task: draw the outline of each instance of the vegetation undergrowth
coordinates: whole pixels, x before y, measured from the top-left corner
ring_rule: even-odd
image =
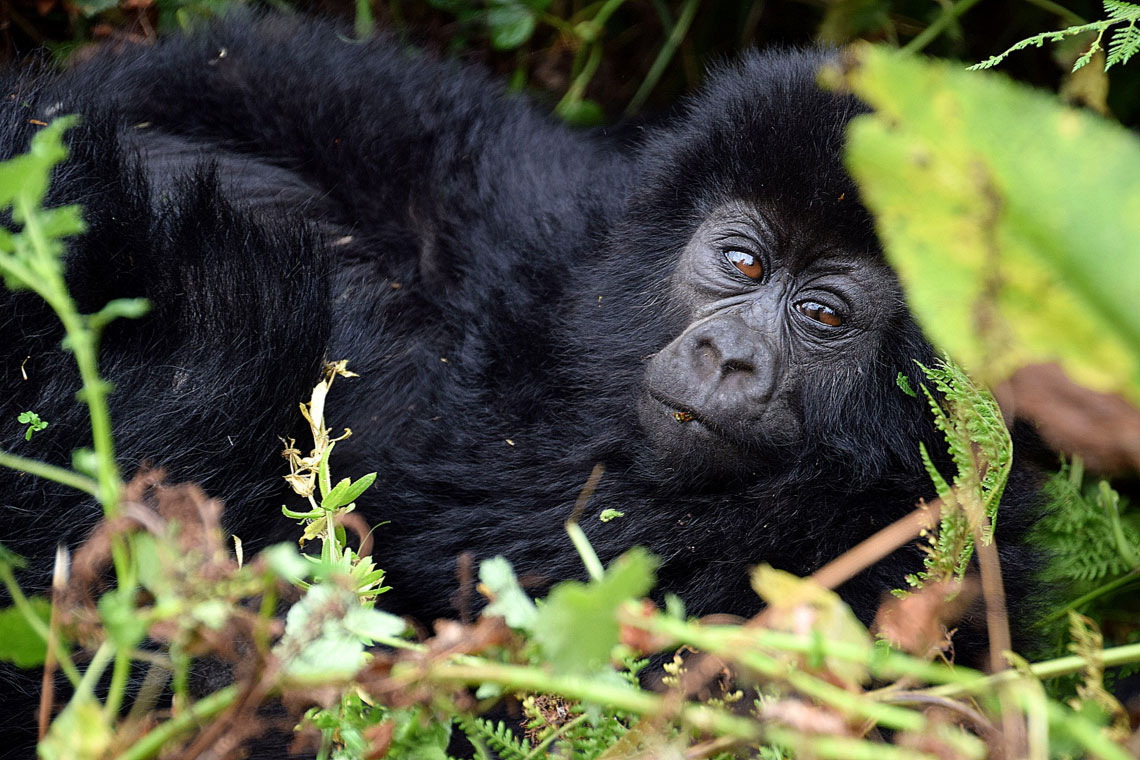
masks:
[[[412,639],[403,620],[383,611],[384,575],[370,552],[370,529],[352,512],[376,474],[334,479],[332,453],[338,440],[325,425],[325,401],[332,382],[352,382],[345,361],[332,363],[301,410],[314,440],[308,454],[288,441],[286,477],[305,508],[283,508],[284,517],[300,522],[299,543],[319,543],[319,552],[303,555],[295,545],[272,547],[247,562],[237,544],[233,550],[220,525],[221,506],[190,485],[166,485],[159,472],[143,472],[124,485],[115,463],[107,405],[95,358],[99,331],[112,318],[140,315],[140,302],[114,302],[93,315],[78,314],[64,287],[62,252],[67,238],[83,230],[76,207],[44,208],[43,201],[54,165],[65,158],[62,119],[37,132],[28,155],[0,164],[0,203],[11,209],[13,228],[0,235],[0,270],[7,286],[35,290],[53,307],[67,330],[92,418],[93,454],[78,453],[71,470],[0,453],[0,464],[63,483],[97,499],[106,519],[72,558],[61,551],[51,600],[26,598],[17,581],[20,558],[0,551],[0,577],[14,605],[0,612],[0,659],[63,674],[70,687],[64,694],[46,690],[41,708],[40,756],[49,760],[233,756],[242,741],[272,729],[291,731],[321,759],[444,758],[453,730],[466,735],[480,758],[680,756],[701,757],[883,758],[1091,757],[1124,760],[1140,752],[1122,707],[1105,686],[1111,669],[1140,663],[1137,627],[1112,617],[1122,596],[1135,588],[1140,542],[1136,511],[1108,483],[1086,483],[1082,463],[1073,459],[1045,487],[1054,507],[1038,534],[1051,557],[1046,579],[1068,592],[1046,622],[1063,622],[1052,657],[1031,663],[1011,652],[992,529],[1013,452],[996,399],[949,359],[924,370],[929,384],[911,391],[929,401],[956,472],[940,473],[924,449],[937,504],[919,505],[902,539],[881,533],[866,541],[881,556],[904,542],[925,535],[926,568],[908,581],[910,589],[884,604],[872,633],[831,590],[866,565],[841,556],[810,578],[797,578],[761,563],[750,576],[766,610],[740,626],[686,617],[682,600],[648,601],[657,559],[636,546],[604,568],[573,518],[566,527],[590,578],[557,584],[544,599],[534,601],[503,557],[483,561],[478,586],[488,599],[482,615],[474,622],[441,621],[430,636]],[[857,124],[853,143],[853,171],[865,188],[910,295],[935,282],[952,296],[911,305],[921,321],[936,303],[940,317],[962,333],[926,329],[985,376],[994,354],[1040,357],[1041,336],[1002,328],[1002,318],[1023,319],[1025,269],[978,268],[956,277],[953,256],[1019,254],[1036,195],[1013,219],[994,212],[1017,207],[1027,189],[1018,165],[980,135],[972,118],[993,118],[995,108],[939,114],[942,143],[925,143],[923,98],[943,108],[955,93],[969,101],[972,84],[962,84],[938,68],[871,57],[847,73],[848,84],[883,108],[887,125]],[[1099,387],[1135,399],[1140,347],[1130,343],[1129,317],[1101,334],[1111,351],[1078,332],[1082,324],[1101,324],[1100,304],[1065,298],[1048,347],[1068,369]],[[989,675],[951,662],[948,632],[955,607],[970,592],[970,567],[978,566],[992,649]],[[233,682],[205,696],[192,689],[192,664],[206,657],[229,663]],[[952,178],[959,158],[972,167],[963,183],[890,185],[891,172],[926,171],[933,165]],[[1080,244],[1036,262],[1046,275],[1088,267]],[[641,687],[649,654],[674,655],[664,668],[662,692]],[[513,725],[479,716],[497,700],[517,700],[524,718]],[[1034,127],[1048,141],[1053,126],[1073,130],[1073,117],[1046,110]],[[914,202],[915,187],[961,193],[967,202],[941,203],[941,197]],[[22,436],[51,424],[33,410],[21,414]],[[291,715],[282,725],[258,710],[268,701],[280,701]],[[936,275],[914,274],[924,256],[941,256]],[[981,309],[990,319],[981,328],[953,309]],[[901,144],[908,154],[927,151],[914,164],[889,160]],[[110,569],[117,581],[112,590],[98,593],[100,578]],[[905,189],[911,205],[895,204],[892,187]],[[904,224],[916,212],[931,228]],[[1101,254],[1095,231],[1082,243]],[[947,243],[946,222],[964,233]],[[144,673],[137,688],[129,682],[135,665]],[[1103,354],[1115,362],[1108,372],[1096,364]],[[928,97],[933,81],[946,97]],[[1120,154],[1126,172],[1134,150]],[[137,516],[121,520],[123,504]]]

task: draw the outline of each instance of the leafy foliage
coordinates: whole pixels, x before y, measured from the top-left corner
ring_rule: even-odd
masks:
[[[928,584],[962,578],[973,555],[975,534],[988,542],[992,537],[999,505],[1012,465],[1012,442],[995,399],[989,392],[976,386],[963,370],[946,357],[935,368],[919,365],[934,385],[934,393],[925,384],[920,388],[929,403],[937,428],[944,434],[956,473],[949,481],[939,472],[924,444],[919,444],[922,459],[942,504],[939,526],[928,537],[929,542],[924,571],[906,578],[911,586],[921,588]]]
[[[1079,459],[1064,466],[1050,477],[1043,487],[1043,494],[1049,502],[1049,509],[1036,527],[1036,538],[1051,559],[1045,571],[1045,580],[1064,588],[1073,589],[1075,595],[1081,595],[1106,582],[1140,571],[1140,511],[1129,509],[1128,503],[1104,479],[1089,485],[1084,484],[1084,469]]]
[[[36,632],[29,620],[21,610],[15,607],[0,609],[0,661],[9,662],[21,668],[32,668],[42,665],[46,656],[46,642]],[[33,612],[42,625],[46,626],[49,620],[50,604],[42,598],[34,598],[28,601]]]
[[[848,87],[874,107],[876,113],[856,118],[850,128],[846,162],[873,212],[888,258],[905,286],[908,303],[929,337],[983,383],[994,386],[1023,365],[1056,362],[1081,385],[1140,402],[1140,314],[1128,305],[1140,301],[1140,253],[1132,242],[1140,237],[1140,144],[1134,135],[1102,119],[1064,107],[1054,99],[996,77],[978,76],[944,63],[926,63],[867,47],[856,52],[857,64],[831,80]]]
[[[515,735],[514,731],[503,722],[470,716],[457,717],[457,723],[475,747],[489,747],[502,760],[530,760],[532,751],[529,740]],[[485,750],[479,753],[480,759],[488,757]]]
[[[19,423],[28,425],[25,435],[25,440],[30,441],[34,433],[39,432],[47,428],[49,423],[41,419],[35,412],[30,411],[26,411],[19,414],[17,418]]]
[[[1075,25],[1061,30],[1043,33],[1021,40],[1003,52],[970,67],[973,71],[995,67],[1014,52],[1031,47],[1040,47],[1046,42],[1060,42],[1068,37],[1096,32],[1096,36],[1087,49],[1074,63],[1073,72],[1089,64],[1097,53],[1104,52],[1103,39],[1108,30],[1113,30],[1105,61],[1105,71],[1117,64],[1126,64],[1140,49],[1140,29],[1136,26],[1140,18],[1140,5],[1118,0],[1103,0],[1104,10],[1108,18],[1100,21]]]
[[[625,600],[644,596],[652,588],[657,560],[644,550],[633,549],[615,561],[600,580],[585,583],[566,581],[553,588],[532,625],[533,636],[555,671],[584,673],[595,672],[608,664],[611,650],[618,641],[617,609]]]

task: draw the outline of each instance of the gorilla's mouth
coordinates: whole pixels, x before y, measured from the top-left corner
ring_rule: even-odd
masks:
[[[709,432],[721,438],[727,438],[726,433],[716,424],[710,421],[693,407],[677,402],[654,389],[650,388],[647,393],[653,401],[663,408],[663,412],[668,416],[679,426],[692,429],[694,428]]]

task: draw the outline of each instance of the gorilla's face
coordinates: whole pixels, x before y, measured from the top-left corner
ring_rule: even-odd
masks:
[[[782,462],[825,432],[805,429],[805,407],[842,405],[852,386],[880,374],[871,371],[878,349],[883,307],[898,292],[891,273],[881,261],[847,252],[786,220],[776,220],[752,204],[737,202],[722,205],[706,217],[684,247],[670,283],[670,299],[681,308],[689,324],[648,361],[639,411],[641,422],[661,460],[676,468],[751,475],[763,472],[777,449]]]

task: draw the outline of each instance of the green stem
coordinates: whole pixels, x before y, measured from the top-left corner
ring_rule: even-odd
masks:
[[[562,114],[566,108],[582,100],[587,86],[600,64],[602,55],[602,46],[598,43],[594,43],[591,47],[588,58],[581,70],[575,77],[566,93],[556,106],[556,112]]]
[[[1140,568],[1140,559],[1135,548],[1124,534],[1119,507],[1119,496],[1106,481],[1101,481],[1098,489],[1101,502],[1111,525],[1119,553],[1132,569]]]
[[[555,15],[549,13],[543,12],[540,17],[543,22],[553,27],[561,33],[571,37],[575,35],[573,25],[561,18]]]
[[[1072,713],[1067,712],[1062,706],[1054,702],[1048,702],[1047,707],[1049,722],[1054,731],[1058,733],[1066,733],[1089,750],[1090,754],[1102,760],[1136,760],[1132,754],[1106,736],[1098,725],[1087,719],[1072,720]]]
[[[936,760],[937,756],[908,747],[902,747],[848,737],[841,737],[801,733],[774,725],[766,728],[765,741],[792,749],[797,756],[820,758],[824,760]]]
[[[940,16],[924,30],[901,49],[901,54],[908,55],[918,53],[941,34],[953,21],[976,4],[980,0],[959,0],[949,8],[944,10]]]
[[[45,299],[61,320],[77,363],[82,383],[81,396],[88,408],[92,429],[93,446],[96,456],[99,497],[107,517],[117,516],[120,481],[118,468],[115,459],[109,409],[107,403],[107,385],[99,375],[96,346],[97,336],[79,313],[67,292],[61,271],[51,254],[51,246],[41,226],[39,216],[26,199],[21,198],[15,202],[24,221],[24,233],[42,261],[52,261],[52,266],[37,267],[45,279],[26,283]]]
[[[62,323],[79,370],[82,385],[80,395],[88,408],[97,467],[98,498],[107,517],[117,516],[121,480],[114,454],[114,448],[107,397],[107,386],[98,373],[97,336],[77,310],[67,290],[60,265],[51,253],[51,246],[41,226],[38,215],[27,199],[19,198],[15,204],[24,223],[24,232],[37,255],[33,268],[36,275],[24,283],[42,297],[56,313]],[[120,586],[131,577],[127,552],[120,538],[112,536],[112,556]]]
[[[231,705],[240,693],[237,685],[230,685],[198,701],[172,719],[157,726],[142,737],[123,753],[118,756],[116,760],[145,760],[158,754],[171,739],[191,729],[197,724],[216,715]]]
[[[111,680],[104,708],[105,714],[112,722],[118,715],[126,689],[131,667],[131,659],[130,654],[116,651]]]
[[[540,757],[546,757],[545,749],[559,737],[564,735],[584,721],[588,716],[585,712],[583,714],[552,731],[525,756],[524,760],[534,760]]]
[[[1067,615],[1070,610],[1079,610],[1090,602],[1136,580],[1140,577],[1140,569],[1137,569],[1089,592],[1040,620],[1037,625],[1042,626],[1055,621]]]
[[[599,35],[612,14],[626,1],[624,0],[607,0],[591,21],[595,26]]]
[[[873,676],[882,680],[891,680],[903,677],[946,683],[970,684],[983,677],[980,672],[960,666],[950,667],[912,657],[895,651],[875,649],[869,652],[867,647],[851,642],[821,639],[813,636],[744,626],[710,626],[696,625],[663,615],[656,615],[651,618],[618,614],[621,623],[667,637],[679,644],[684,643],[706,652],[725,655],[742,662],[741,656],[748,655],[754,668],[772,669],[780,663],[763,654],[761,649],[789,652],[867,664]]]
[[[425,676],[432,681],[474,685],[486,683],[496,683],[509,689],[559,694],[569,698],[608,706],[647,716],[678,716],[683,723],[696,729],[749,741],[759,739],[761,732],[759,725],[755,722],[706,705],[689,704],[680,706],[662,696],[627,686],[620,686],[590,678],[569,675],[557,676],[532,667],[490,663],[471,665],[438,663],[428,667]],[[411,666],[413,679],[418,668]]]
[[[118,515],[119,492],[121,481],[114,453],[114,446],[109,409],[107,402],[107,385],[99,375],[95,340],[83,324],[78,313],[61,313],[60,316],[68,335],[72,336],[72,346],[83,384],[82,397],[88,408],[91,421],[93,444],[97,466],[96,476],[99,485],[100,499],[106,516],[112,518]]]
[[[680,15],[651,66],[649,71],[625,110],[627,116],[634,114],[641,109],[649,95],[656,86],[665,70],[688,31],[699,5],[700,0],[686,0]]]
[[[70,705],[81,699],[93,698],[95,686],[103,674],[108,663],[112,660],[114,653],[114,646],[106,639],[97,649],[82,676],[68,705]]]
[[[922,691],[921,693],[950,698],[990,691],[998,686],[1023,678],[1021,673],[1013,669],[964,683],[947,684]],[[1037,678],[1044,680],[1077,672],[1086,666],[1087,662],[1082,656],[1073,655],[1029,665],[1028,670]],[[1099,660],[1106,667],[1112,667],[1140,661],[1140,642],[1106,649],[1099,654]]]
[[[568,521],[565,526],[571,540],[582,560],[591,579],[595,581],[601,580],[604,575],[604,568],[599,558],[579,524],[574,521]]]
[[[92,479],[68,469],[52,465],[33,459],[24,457],[0,450],[0,466],[22,471],[34,476],[53,481],[86,493],[97,498],[100,486]]]

